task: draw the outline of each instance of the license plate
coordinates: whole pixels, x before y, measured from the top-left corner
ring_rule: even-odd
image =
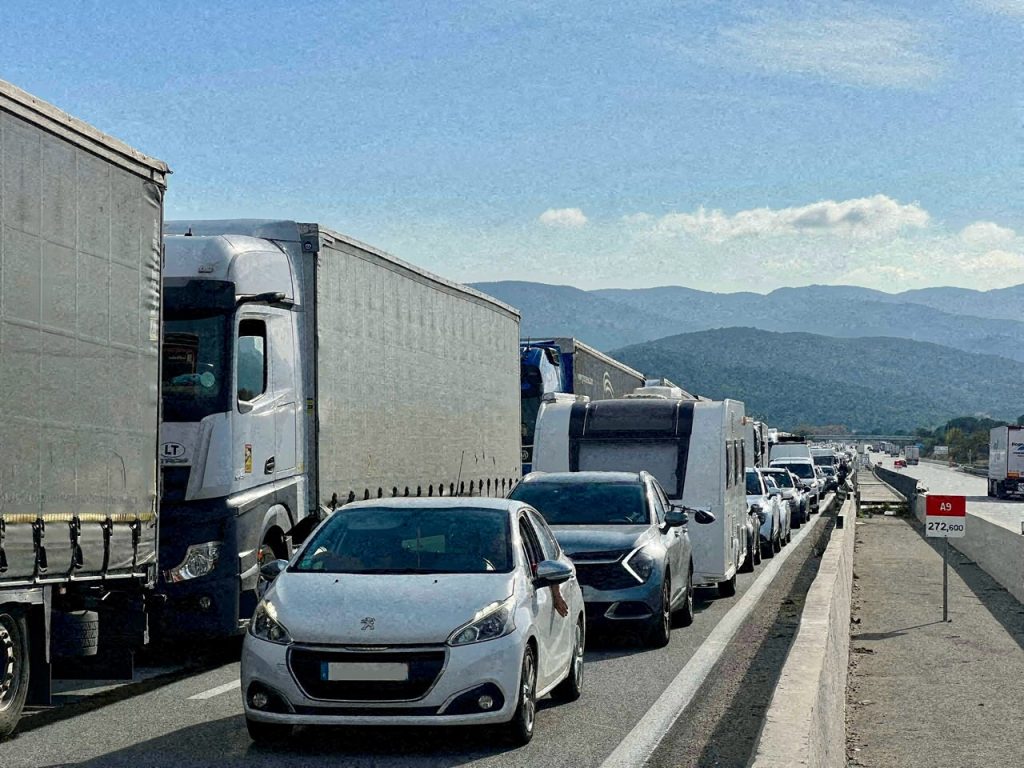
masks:
[[[321,680],[328,681],[407,681],[409,677],[408,665],[404,663],[343,662],[321,662]]]

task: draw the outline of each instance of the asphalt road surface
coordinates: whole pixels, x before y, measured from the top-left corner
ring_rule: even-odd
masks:
[[[101,707],[74,705],[28,718],[14,738],[0,745],[0,766],[146,766],[305,766],[314,762],[358,767],[427,766],[621,766],[638,765],[651,756],[651,765],[689,765],[744,766],[749,759],[763,716],[799,620],[803,599],[834,520],[817,517],[794,533],[794,542],[751,574],[740,574],[735,598],[718,598],[715,592],[698,591],[696,619],[691,627],[675,630],[668,648],[643,650],[633,637],[588,636],[584,694],[578,702],[562,705],[541,701],[534,741],[525,748],[513,749],[494,730],[471,728],[396,729],[327,727],[298,729],[289,745],[272,749],[254,746],[248,738],[242,714],[237,660],[165,683],[152,684]]]

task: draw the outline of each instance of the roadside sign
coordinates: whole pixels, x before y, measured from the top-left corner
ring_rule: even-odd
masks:
[[[966,506],[966,498],[962,496],[937,495],[927,494],[925,525],[927,537],[957,538],[965,536]]]

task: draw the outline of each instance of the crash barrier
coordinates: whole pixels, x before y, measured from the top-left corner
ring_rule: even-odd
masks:
[[[913,506],[917,493],[918,479],[883,467],[873,467],[874,475],[890,486],[906,498],[909,504]]]
[[[767,712],[754,757],[750,765],[754,768],[788,768],[792,766],[809,766],[813,768],[842,767],[846,765],[846,692],[850,638],[850,616],[853,576],[853,548],[855,536],[855,519],[853,501],[848,499],[839,511],[846,524],[833,530],[830,541],[822,557],[818,572],[807,594],[798,632],[787,658]]]
[[[1009,521],[1002,523],[972,513],[968,504],[965,537],[948,539],[951,545],[973,561],[1020,602],[1024,603],[1024,534]],[[927,497],[926,492],[917,496],[914,512],[919,521],[924,522]]]

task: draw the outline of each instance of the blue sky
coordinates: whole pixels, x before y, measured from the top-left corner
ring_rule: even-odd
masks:
[[[38,2],[0,0],[0,76],[168,162],[174,171],[167,199],[168,218],[277,217],[319,221],[457,280],[526,279],[593,287],[677,284],[712,290],[768,290],[781,285],[848,283],[893,290],[946,283],[986,289],[1024,281],[1024,0],[951,0],[947,2],[635,2],[603,5],[594,2],[348,3]]]

